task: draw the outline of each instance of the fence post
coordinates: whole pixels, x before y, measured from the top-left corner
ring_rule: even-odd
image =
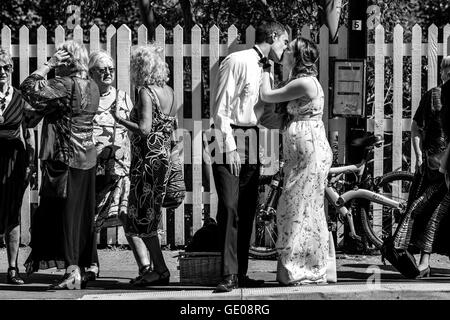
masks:
[[[416,24],[412,27],[412,32],[411,73],[411,117],[413,117],[418,107],[420,101],[421,95],[421,80],[422,58],[422,31],[420,26]],[[413,173],[415,170],[416,159],[414,149],[411,142],[411,169]]]
[[[184,66],[183,59],[184,55],[183,28],[178,24],[174,29],[174,43],[173,47],[174,65],[173,69],[174,71],[174,87],[176,108],[179,107],[178,116],[178,123],[180,128],[184,128],[184,122],[183,118],[184,108],[183,109],[184,101]],[[185,242],[185,221],[184,204],[183,204],[175,210],[175,245],[183,245]],[[184,149],[186,146],[183,136]]]
[[[215,108],[215,99],[217,84],[217,77],[219,70],[219,59],[220,55],[219,38],[220,29],[214,24],[209,31],[209,74],[210,104],[210,126],[213,121],[214,112]],[[216,219],[218,202],[218,199],[213,176],[211,169],[210,171],[210,179],[209,177],[210,185],[210,217]]]
[[[192,52],[191,56],[192,102],[192,120],[193,124],[192,141],[192,195],[192,212],[193,234],[202,226],[202,206],[203,201],[202,184],[202,157],[203,153],[202,138],[202,98],[201,93],[202,79],[201,75],[202,71],[201,66],[201,57],[202,53],[201,48],[201,28],[196,24],[191,31],[191,46]]]
[[[384,71],[385,64],[384,45],[384,28],[380,23],[375,30],[375,99],[374,103],[375,113],[374,133],[384,137]],[[383,173],[383,164],[384,152],[383,148],[378,148],[374,150],[374,176],[381,176]],[[373,204],[373,229],[376,234],[380,234],[382,226],[382,209],[381,205]]]

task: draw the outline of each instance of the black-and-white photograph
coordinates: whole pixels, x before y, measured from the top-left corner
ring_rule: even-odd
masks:
[[[68,301],[153,300],[153,306],[175,300],[166,316],[171,319],[229,318],[270,319],[281,309],[276,301],[323,300],[432,300],[450,298],[450,32],[450,2],[442,0],[232,0],[2,0],[0,18],[0,300],[63,300]]]

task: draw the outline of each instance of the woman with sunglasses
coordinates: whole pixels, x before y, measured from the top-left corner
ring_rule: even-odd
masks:
[[[0,234],[4,235],[8,262],[7,279],[7,284],[20,285],[25,283],[20,276],[17,263],[19,250],[20,238],[20,215],[23,195],[28,183],[28,178],[31,171],[29,164],[33,163],[33,151],[30,139],[33,136],[23,127],[23,112],[27,105],[23,99],[19,91],[12,87],[11,82],[13,70],[13,62],[8,50],[1,48],[0,53],[0,162]]]
[[[105,50],[92,52],[89,58],[89,75],[99,87],[100,97],[98,110],[94,118],[94,136],[97,153],[96,194],[96,209],[95,228],[97,233],[103,228],[114,227],[122,224],[120,218],[127,213],[128,199],[130,187],[129,173],[131,160],[130,147],[130,141],[128,131],[123,125],[117,123],[110,110],[117,109],[122,118],[128,119],[133,106],[129,95],[113,86],[115,78],[115,71],[113,59]],[[99,264],[97,252],[97,244],[93,243],[93,264],[86,272],[87,280],[94,280],[99,273]]]

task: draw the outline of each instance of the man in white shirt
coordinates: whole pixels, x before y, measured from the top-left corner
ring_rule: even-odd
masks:
[[[248,261],[248,254],[253,221],[257,206],[258,186],[260,167],[259,157],[258,120],[264,112],[264,104],[259,103],[259,91],[263,68],[269,64],[268,57],[275,61],[280,61],[289,41],[287,32],[284,26],[277,22],[268,22],[256,28],[255,46],[250,49],[233,53],[227,56],[220,65],[215,100],[214,124],[217,134],[215,138],[218,144],[219,154],[214,156],[215,162],[212,166],[214,178],[219,200],[217,218],[221,242],[223,246],[222,257],[222,271],[223,279],[218,285],[215,292],[228,292],[237,287],[253,287],[262,285],[264,281],[251,279],[247,277]]]

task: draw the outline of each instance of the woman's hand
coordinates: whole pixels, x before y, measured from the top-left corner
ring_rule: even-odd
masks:
[[[65,66],[68,65],[68,61],[71,57],[71,56],[66,50],[62,49],[59,50],[55,52],[55,54],[44,64],[46,65],[50,68],[56,68],[63,65]]]
[[[116,108],[116,104],[113,104],[111,107],[110,112],[113,117],[115,121],[119,123],[122,119],[119,113],[119,111],[117,107]]]

